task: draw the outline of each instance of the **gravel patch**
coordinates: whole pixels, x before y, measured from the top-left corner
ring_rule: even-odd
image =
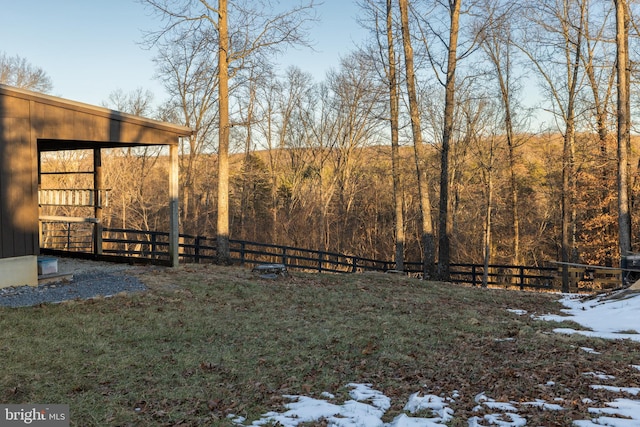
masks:
[[[136,277],[125,273],[133,267],[128,265],[61,258],[58,258],[58,271],[64,273],[73,273],[72,281],[46,284],[35,286],[24,286],[4,288],[0,289],[0,306],[7,307],[23,307],[32,306],[44,303],[58,303],[70,300],[112,296],[122,292],[138,292],[146,290],[144,284]]]

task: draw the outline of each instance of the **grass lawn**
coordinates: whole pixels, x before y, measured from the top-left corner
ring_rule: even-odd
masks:
[[[409,395],[416,392],[449,395],[457,389],[459,397],[451,406],[456,415],[452,425],[465,427],[475,405],[474,398],[480,391],[495,399],[525,400],[564,398],[565,411],[519,411],[533,425],[570,425],[573,419],[590,419],[583,397],[603,401],[610,397],[605,390],[591,390],[592,379],[582,373],[601,371],[617,376],[608,384],[626,386],[640,383],[640,372],[628,366],[638,362],[639,344],[550,333],[559,324],[534,320],[529,316],[519,316],[506,309],[523,309],[534,315],[559,311],[556,295],[479,289],[382,274],[328,275],[293,273],[289,278],[262,280],[243,268],[195,265],[169,269],[143,266],[135,271],[150,290],[143,293],[18,309],[0,308],[0,403],[70,404],[72,426],[232,425],[227,414],[247,416],[248,423],[267,411],[283,411],[284,394],[300,394],[316,397],[326,390],[344,402],[348,383],[368,383],[392,398],[393,405],[385,417],[391,419],[400,413]],[[588,346],[603,353],[597,356],[579,349]]]

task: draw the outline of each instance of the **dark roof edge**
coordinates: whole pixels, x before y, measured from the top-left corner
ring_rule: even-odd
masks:
[[[174,133],[180,136],[191,136],[194,132],[191,128],[184,126],[156,120],[117,111],[102,107],[31,91],[2,84],[0,84],[0,95],[7,95],[45,104],[74,110],[111,119],[140,125]]]

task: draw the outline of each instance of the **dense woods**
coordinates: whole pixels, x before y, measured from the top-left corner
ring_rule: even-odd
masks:
[[[203,0],[169,2],[146,0],[151,9],[167,19],[168,25],[146,39],[157,52],[158,73],[171,97],[153,114],[149,109],[151,93],[117,93],[104,104],[112,108],[185,124],[195,129],[194,137],[180,143],[181,232],[290,245],[395,260],[400,268],[405,260],[426,260],[425,273],[446,277],[449,262],[461,262],[541,265],[549,260],[614,265],[637,246],[639,221],[632,216],[640,195],[640,165],[632,118],[637,104],[635,79],[638,38],[634,6],[623,0],[472,1],[468,0],[360,0],[358,23],[370,31],[370,39],[347,55],[319,82],[296,66],[283,70],[275,65],[287,46],[308,46],[304,28],[315,21],[313,1],[271,6],[269,2],[222,1],[215,7]],[[152,230],[166,228],[166,152],[115,151],[105,157],[105,179],[111,191],[105,224]],[[84,153],[74,153],[74,162],[83,162]],[[219,86],[228,78],[228,95]]]

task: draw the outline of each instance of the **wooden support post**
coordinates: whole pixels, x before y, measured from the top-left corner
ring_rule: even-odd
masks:
[[[93,200],[94,210],[94,217],[96,218],[96,222],[94,226],[94,255],[101,255],[103,252],[102,231],[103,233],[103,211],[102,202],[100,195],[103,189],[103,176],[102,167],[101,148],[94,148],[93,152],[94,172],[93,170],[94,184],[94,196]]]
[[[41,154],[39,150],[37,152],[37,164],[38,174],[37,178],[38,188],[38,195],[42,186],[42,178],[41,174],[42,170],[42,163]],[[40,255],[40,248],[42,248],[44,243],[43,234],[43,228],[42,221],[38,220],[38,249],[37,254]],[[38,219],[42,215],[42,208],[39,202],[38,207]]]
[[[179,265],[179,213],[178,209],[179,205],[179,175],[178,152],[178,145],[172,145],[169,147],[170,153],[170,165],[169,188],[169,206],[170,218],[169,249],[171,266],[176,267]]]

